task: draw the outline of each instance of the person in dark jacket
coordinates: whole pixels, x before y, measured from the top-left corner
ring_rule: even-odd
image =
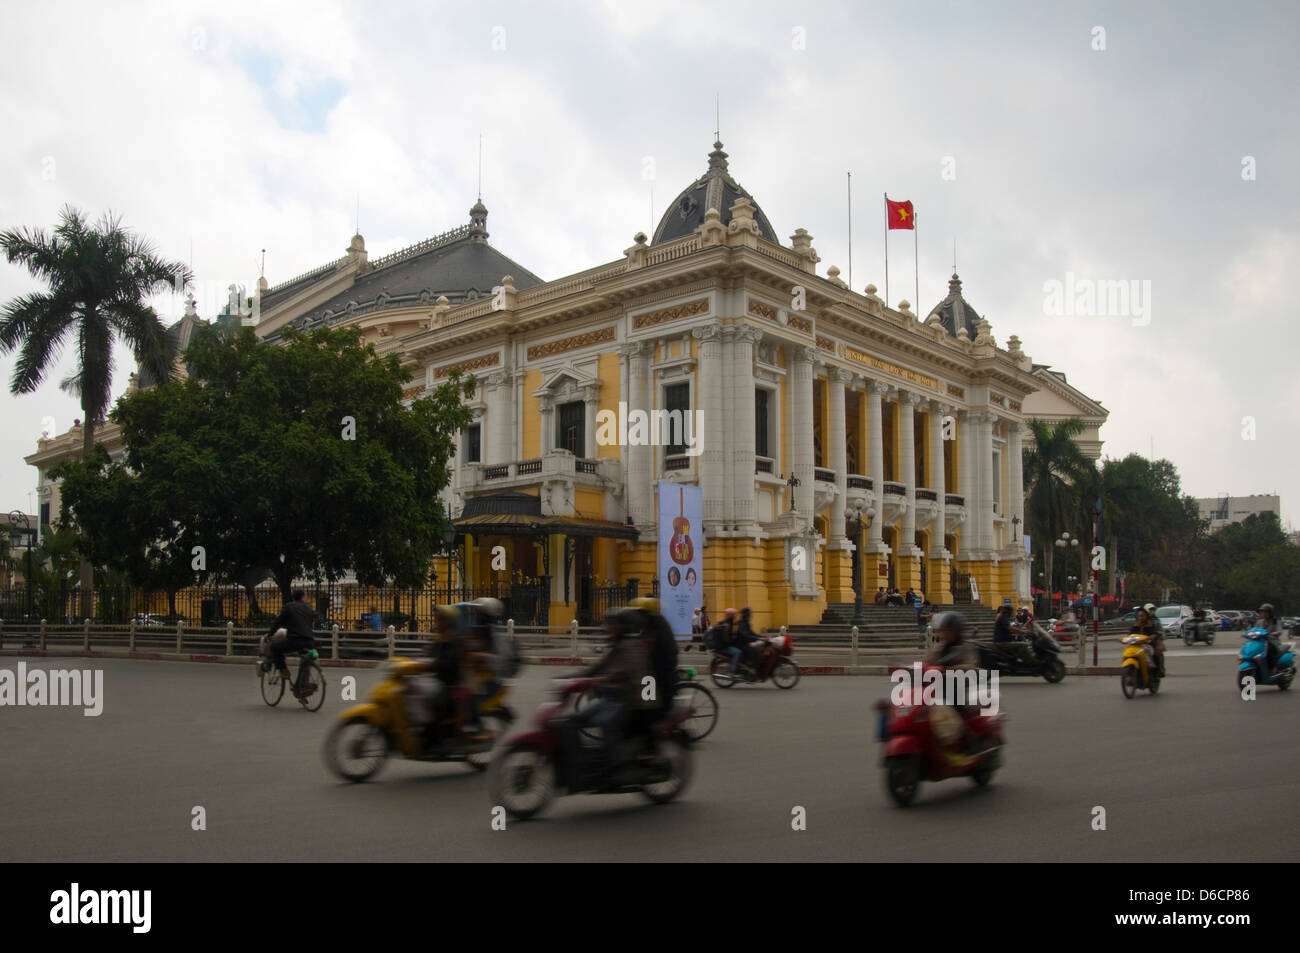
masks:
[[[1164,649],[1164,628],[1156,614],[1156,608],[1153,604],[1148,603],[1137,611],[1135,622],[1131,628],[1129,634],[1144,635],[1149,636],[1151,640],[1152,653],[1156,664],[1156,671],[1160,678],[1165,678]]]
[[[605,624],[610,646],[600,659],[583,671],[578,677],[597,679],[598,699],[575,716],[579,724],[592,724],[600,729],[604,773],[611,776],[618,768],[618,748],[629,709],[642,709],[641,694],[642,677],[649,673],[650,665],[645,644],[639,637],[641,613],[629,608],[613,608],[606,613]]]
[[[650,658],[650,673],[655,678],[657,713],[666,713],[670,710],[676,693],[676,674],[678,658],[677,641],[669,623],[659,611],[658,599],[643,597],[633,601],[632,605],[641,615],[641,635],[648,643]]]
[[[305,592],[299,589],[292,592],[290,601],[286,603],[268,631],[269,640],[268,645],[274,665],[287,684],[291,678],[285,657],[288,651],[300,652],[314,648],[315,640],[312,630],[315,614],[305,601]],[[290,683],[293,691],[297,695],[297,687]]]

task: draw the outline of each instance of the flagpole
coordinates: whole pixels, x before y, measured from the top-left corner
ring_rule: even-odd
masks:
[[[916,300],[914,303],[914,312],[919,316],[919,296],[919,266],[918,249],[919,247],[917,233],[916,214],[913,207],[913,213],[912,220],[914,236],[914,275]]]
[[[888,260],[888,243],[889,221],[888,198],[886,193],[884,193],[886,217],[885,258],[885,303],[888,308],[889,304],[889,283]]]
[[[849,286],[851,290],[853,286],[852,279],[852,253],[851,230],[851,172],[847,172],[847,205],[848,227],[848,258]]]

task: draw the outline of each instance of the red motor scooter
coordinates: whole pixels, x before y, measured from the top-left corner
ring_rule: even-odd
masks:
[[[606,773],[597,740],[582,730],[582,722],[575,717],[575,704],[594,686],[595,679],[583,678],[558,682],[558,700],[538,707],[531,726],[508,740],[489,768],[489,786],[493,806],[501,806],[514,818],[527,819],[545,808],[557,793],[641,793],[655,803],[665,803],[677,797],[690,781],[691,761],[686,724],[693,711],[688,705],[676,705],[668,716],[650,724],[643,721],[654,713],[631,711],[620,746],[618,764],[612,775]]]
[[[721,688],[728,688],[738,683],[760,683],[771,679],[778,688],[787,689],[794,687],[800,679],[800,670],[792,658],[792,638],[787,634],[762,638],[754,643],[759,652],[759,659],[753,668],[742,660],[735,673],[731,673],[731,656],[725,651],[716,651],[711,662],[710,675],[714,683]]]
[[[987,786],[1001,763],[1001,750],[1004,745],[1002,714],[984,715],[974,708],[962,716],[969,741],[962,752],[940,742],[935,723],[958,717],[951,707],[936,705],[895,705],[889,700],[880,700],[875,707],[879,713],[878,738],[885,746],[882,758],[887,790],[898,806],[906,807],[915,799],[921,781],[935,781],[958,777],[967,777],[978,786]],[[922,671],[944,671],[941,667],[926,665]]]

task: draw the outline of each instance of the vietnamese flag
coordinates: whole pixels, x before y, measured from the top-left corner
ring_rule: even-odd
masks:
[[[914,229],[914,211],[912,201],[895,202],[886,198],[888,218],[888,229]]]

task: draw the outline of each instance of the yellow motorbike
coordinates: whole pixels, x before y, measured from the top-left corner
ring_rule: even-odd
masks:
[[[393,658],[380,667],[385,677],[373,690],[368,701],[345,710],[327,736],[324,749],[327,766],[341,778],[354,782],[364,781],[374,776],[390,756],[429,762],[461,761],[478,771],[486,770],[493,747],[516,717],[505,702],[511,687],[501,685],[477,707],[484,732],[491,735],[491,740],[473,742],[462,735],[460,721],[454,714],[427,725],[412,725],[408,707],[408,691],[412,679],[425,675],[425,664],[417,660]]]
[[[1122,656],[1121,687],[1125,698],[1133,698],[1139,689],[1149,690],[1153,695],[1158,693],[1161,678],[1155,669],[1152,654],[1153,636],[1136,634],[1129,635],[1121,640],[1125,647]]]

